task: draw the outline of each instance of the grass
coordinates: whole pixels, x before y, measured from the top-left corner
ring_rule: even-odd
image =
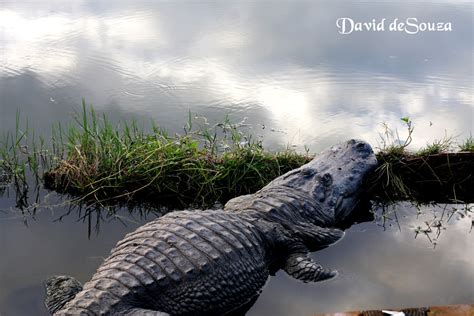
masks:
[[[445,136],[445,137],[439,140],[435,140],[430,144],[425,145],[427,146],[414,153],[418,156],[424,156],[437,154],[446,153],[452,151],[453,145],[454,141],[452,136]]]
[[[399,137],[398,130],[393,130],[383,123],[384,132],[380,134],[380,145],[377,154],[378,166],[371,181],[373,194],[378,199],[388,201],[410,200],[415,201],[427,199],[444,199],[444,201],[460,202],[455,189],[462,190],[462,197],[472,199],[472,195],[466,191],[471,191],[468,187],[472,182],[471,177],[473,162],[465,159],[453,157],[453,161],[448,157],[437,157],[438,154],[454,153],[454,138],[447,135],[440,140],[436,140],[415,152],[407,150],[413,139],[414,125],[408,117],[400,118],[406,130],[406,138]],[[469,145],[473,143],[471,137],[460,146],[461,151],[468,151]]]
[[[233,123],[227,118],[221,123],[210,126],[196,123],[190,114],[182,135],[169,135],[155,124],[151,122],[151,133],[146,133],[134,121],[118,126],[112,124],[105,115],[100,116],[83,102],[82,112],[76,114],[74,124],[65,127],[58,124],[54,127],[49,149],[45,150],[44,141],[29,144],[33,139],[28,129],[21,132],[18,115],[16,133],[6,135],[2,144],[0,166],[12,177],[26,182],[26,171],[28,167],[38,178],[43,179],[47,187],[61,192],[74,194],[84,200],[99,204],[106,204],[139,200],[153,201],[161,204],[192,205],[211,205],[216,201],[224,201],[235,196],[254,192],[276,177],[303,164],[311,159],[308,155],[300,155],[288,149],[277,153],[271,153],[263,150],[261,141],[243,132],[239,125]]]
[[[20,114],[16,118],[16,132],[5,134],[0,143],[0,182],[16,182],[18,187],[27,185],[27,174],[31,173],[39,182],[43,181],[47,187],[63,193],[73,194],[81,201],[101,206],[127,202],[144,201],[181,207],[193,206],[209,206],[217,201],[224,202],[233,197],[254,192],[278,176],[311,160],[312,156],[308,154],[299,154],[289,149],[278,152],[270,152],[263,150],[261,139],[256,139],[244,131],[242,124],[231,122],[228,118],[217,124],[199,123],[190,115],[181,135],[170,135],[151,121],[148,133],[134,121],[126,122],[116,125],[109,121],[106,115],[99,115],[83,101],[82,112],[76,113],[74,122],[66,126],[59,124],[54,125],[51,139],[46,141],[35,136],[34,131],[29,131],[27,121],[25,130],[20,128]],[[380,162],[372,183],[381,186],[390,196],[405,199],[410,198],[411,193],[403,178],[397,172],[397,164],[411,154],[406,147],[411,143],[414,125],[408,118],[401,118],[408,131],[408,137],[401,139],[397,131],[393,131],[385,125],[385,131],[381,136],[382,144],[377,155]],[[443,140],[432,144],[415,155],[424,156],[445,151],[447,142]],[[472,137],[462,147],[472,148]]]
[[[407,148],[411,143],[413,138],[414,126],[413,122],[407,117],[403,117],[401,120],[405,126],[407,131],[407,135],[406,138],[400,138],[398,130],[391,129],[386,123],[382,123],[383,132],[379,134],[380,140],[380,144],[378,148],[377,159],[379,163],[377,168],[374,173],[374,176],[371,182],[371,189],[374,191],[378,189],[379,194],[390,192],[386,197],[396,200],[401,199],[409,199],[412,195],[409,189],[405,184],[403,180],[397,172],[394,167],[403,160],[406,156],[410,155]]]
[[[474,139],[471,135],[468,139],[466,139],[464,143],[460,145],[459,146],[460,151],[465,152],[469,152],[473,153],[474,151]]]

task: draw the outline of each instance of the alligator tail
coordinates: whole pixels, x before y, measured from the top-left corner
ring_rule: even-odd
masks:
[[[83,287],[81,283],[74,278],[69,276],[54,276],[46,280],[45,284],[46,296],[44,302],[47,309],[52,314],[62,309],[65,304],[74,298],[77,293],[81,291]]]

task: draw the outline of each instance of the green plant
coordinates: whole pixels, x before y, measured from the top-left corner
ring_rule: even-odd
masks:
[[[53,124],[51,139],[45,140],[29,130],[27,120],[24,129],[20,128],[20,113],[16,117],[16,131],[4,134],[0,141],[0,180],[2,184],[14,183],[19,196],[24,196],[32,176],[37,183],[43,181],[47,187],[60,192],[74,194],[76,201],[101,206],[142,201],[161,204],[175,204],[180,207],[192,205],[199,206],[209,206],[219,199],[220,203],[235,196],[255,192],[279,175],[298,167],[312,159],[306,146],[303,154],[295,153],[290,146],[279,152],[270,152],[263,149],[262,139],[251,136],[245,120],[235,123],[227,116],[223,121],[212,124],[206,118],[194,116],[190,111],[182,134],[170,135],[152,121],[148,127],[141,126],[135,121],[114,123],[104,114],[99,114],[83,100],[82,110],[74,114],[74,122],[67,124]],[[407,116],[400,119],[407,130],[406,137],[401,138],[397,130],[393,130],[385,124],[377,157],[379,164],[373,179],[373,184],[380,186],[387,199],[412,199],[413,195],[406,184],[406,178],[400,174],[400,166],[405,165],[406,160],[417,156],[408,152],[407,147],[412,141],[414,125]],[[417,154],[421,158],[432,153],[451,149],[451,137],[431,144],[429,149]],[[472,146],[472,137],[461,148]]]
[[[467,152],[474,152],[474,138],[471,136],[468,138],[460,145],[459,146],[460,151]]]
[[[428,144],[425,148],[420,149],[416,154],[418,156],[423,156],[437,154],[447,152],[452,148],[453,144],[453,138],[454,137],[445,135],[445,137],[439,140],[435,140],[432,144]]]
[[[211,125],[205,120],[203,125],[200,118],[193,118],[189,112],[188,121],[184,127],[184,135],[170,136],[156,125],[152,124],[152,133],[147,135],[135,122],[123,124],[122,128],[115,126],[103,115],[99,117],[92,107],[88,109],[84,102],[82,112],[76,115],[75,124],[65,129],[59,128],[55,134],[55,139],[65,139],[64,143],[55,143],[56,153],[64,159],[57,159],[52,166],[45,174],[45,180],[48,186],[62,192],[67,192],[79,195],[85,200],[100,204],[118,201],[139,199],[166,202],[173,200],[181,205],[187,204],[208,205],[217,200],[225,200],[234,196],[254,192],[279,175],[301,165],[311,158],[307,155],[299,155],[288,149],[278,153],[270,153],[263,150],[261,140],[255,139],[242,129],[243,122],[233,124],[227,116],[223,122]]]
[[[398,129],[393,130],[393,129],[389,127],[387,123],[382,123],[383,131],[382,133],[379,133],[380,141],[379,150],[379,154],[390,156],[400,157],[406,153],[406,149],[411,143],[414,130],[414,125],[412,121],[407,117],[403,117],[399,120],[401,120],[405,126],[407,131],[407,135],[404,139],[400,137]]]
[[[408,155],[407,148],[411,143],[414,130],[414,123],[407,117],[402,117],[401,120],[406,128],[407,132],[407,136],[405,138],[401,138],[397,129],[393,130],[386,123],[382,123],[383,132],[379,134],[381,143],[377,157],[379,164],[376,170],[375,169],[372,185],[375,186],[380,183],[381,183],[384,192],[389,192],[388,199],[406,199],[411,197],[411,192],[402,179],[395,170],[395,167]]]

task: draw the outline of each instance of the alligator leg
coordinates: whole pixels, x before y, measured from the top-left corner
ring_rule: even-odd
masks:
[[[336,276],[338,271],[323,268],[322,266],[313,261],[313,259],[309,257],[309,251],[308,247],[312,248],[315,244],[319,244],[318,249],[324,248],[337,241],[344,235],[344,232],[338,229],[331,229],[323,228],[313,225],[314,227],[308,225],[302,230],[298,230],[293,233],[302,239],[299,241],[293,241],[289,249],[287,257],[283,268],[287,274],[297,279],[307,282],[315,282],[325,280]]]
[[[336,228],[325,228],[309,223],[299,223],[292,225],[291,234],[292,236],[298,236],[304,245],[304,251],[302,252],[313,251],[323,249],[334,243],[338,241],[343,237],[345,233],[341,230]],[[297,241],[295,245],[293,241],[293,247],[300,248]],[[290,238],[290,240],[294,240],[294,237]]]
[[[310,258],[308,253],[301,252],[297,252],[289,255],[283,268],[286,273],[295,278],[301,280],[305,282],[315,282],[324,280],[332,278],[337,275],[337,271],[323,268],[323,267],[315,262]]]

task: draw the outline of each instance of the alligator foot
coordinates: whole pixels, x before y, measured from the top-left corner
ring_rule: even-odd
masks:
[[[309,257],[308,253],[293,253],[288,257],[284,267],[284,271],[291,276],[297,279],[301,280],[305,282],[315,282],[324,280],[332,278],[337,275],[337,271],[323,268],[321,265],[316,263],[313,259]]]

